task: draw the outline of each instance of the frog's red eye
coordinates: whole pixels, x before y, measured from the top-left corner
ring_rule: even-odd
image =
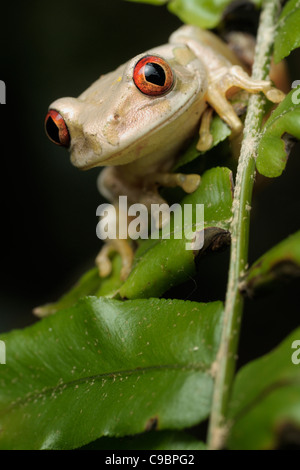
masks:
[[[50,109],[46,116],[45,121],[45,129],[46,133],[50,140],[56,144],[61,146],[68,147],[70,142],[70,137],[68,129],[66,124],[63,118],[56,110]]]
[[[170,90],[173,84],[174,79],[172,70],[168,63],[163,59],[161,57],[148,55],[139,60],[134,68],[133,79],[136,86],[143,93],[149,95],[156,96],[164,94]]]

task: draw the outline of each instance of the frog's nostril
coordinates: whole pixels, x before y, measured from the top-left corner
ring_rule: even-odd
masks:
[[[45,129],[46,133],[50,140],[56,144],[61,146],[68,147],[70,143],[70,137],[68,129],[66,124],[63,118],[56,110],[50,109],[46,116],[45,121]]]

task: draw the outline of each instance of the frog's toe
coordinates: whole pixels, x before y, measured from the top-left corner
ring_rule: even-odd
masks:
[[[208,132],[206,133],[201,135],[196,146],[197,150],[203,152],[204,152],[208,151],[211,147],[213,143],[213,136]]]
[[[199,151],[203,152],[208,151],[211,147],[213,143],[213,137],[210,131],[211,121],[212,123],[213,109],[210,107],[204,111],[201,121],[201,123],[199,131],[199,139],[196,147]]]
[[[112,265],[110,260],[104,260],[106,261],[99,264],[98,265],[99,276],[102,278],[104,278],[108,277],[111,273],[112,269]]]
[[[284,99],[286,95],[280,90],[274,87],[271,87],[265,94],[266,96],[269,100],[270,101],[274,103],[280,103]]]
[[[183,190],[187,193],[192,193],[199,187],[201,178],[200,177],[199,175],[195,174],[190,174],[188,175],[182,175],[183,179],[182,180],[181,186]]]
[[[122,266],[120,274],[121,279],[124,280],[126,279],[131,271],[133,262],[134,254],[132,249],[127,239],[116,239],[114,240],[108,240],[100,251],[95,261],[98,268],[100,277],[106,277],[110,275],[112,271],[112,263],[109,256],[112,253],[116,252],[120,254],[122,261]]]
[[[111,261],[109,257],[110,247],[106,244],[100,251],[95,260],[95,263],[98,268],[100,278],[101,277],[106,277],[110,275],[112,270],[112,265]]]

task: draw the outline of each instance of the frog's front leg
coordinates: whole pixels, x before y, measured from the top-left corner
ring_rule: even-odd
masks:
[[[253,80],[240,66],[234,65],[221,73],[218,78],[211,77],[211,81],[207,91],[206,100],[219,115],[229,126],[232,130],[232,137],[240,133],[243,127],[242,123],[231,104],[228,100],[226,94],[232,88],[237,87],[245,90],[250,93],[254,93],[263,92],[269,100],[275,103],[281,102],[284,98],[285,94],[279,90],[273,87],[271,81],[263,80]]]
[[[116,230],[116,236],[119,232],[119,220],[127,221],[127,214],[121,214],[122,208],[119,207],[118,200],[119,196],[127,196],[131,201],[139,196],[139,192],[135,186],[131,186],[124,182],[118,171],[115,167],[107,167],[102,170],[99,176],[97,183],[98,189],[101,194],[114,204],[112,210],[108,209],[107,219],[110,226],[115,226]],[[122,266],[120,276],[122,280],[126,279],[131,271],[134,254],[133,249],[127,238],[117,238],[113,239],[108,239],[104,244],[97,256],[95,262],[98,268],[100,277],[107,277],[112,272],[111,254],[115,253],[119,253],[122,261]],[[122,232],[127,234],[127,226],[121,228]]]
[[[120,227],[123,234],[127,234],[128,225],[119,227],[119,221],[123,221],[128,223],[132,220],[127,213],[121,213],[124,209],[118,205],[119,196],[127,196],[127,201],[129,205],[136,203],[144,204],[148,210],[151,208],[151,204],[156,204],[161,205],[167,203],[158,193],[156,185],[152,182],[148,181],[144,178],[137,178],[137,181],[126,179],[126,172],[120,167],[106,167],[99,176],[98,181],[98,188],[101,194],[114,204],[113,210],[107,214],[109,225],[116,227],[116,234],[118,234]],[[101,277],[106,277],[111,273],[112,267],[110,256],[116,252],[121,255],[122,265],[120,276],[123,281],[127,278],[131,270],[134,256],[134,252],[130,241],[126,238],[120,238],[116,238],[107,240],[97,256],[95,261]]]
[[[188,174],[188,175],[180,173],[161,173],[155,172],[145,177],[145,183],[155,183],[162,186],[167,187],[175,187],[179,186],[187,193],[191,193],[195,191],[199,186],[201,177],[197,174]]]
[[[161,228],[168,219],[167,215],[169,214],[167,202],[158,194],[158,186],[172,187],[179,186],[187,193],[195,192],[200,183],[200,176],[196,174],[185,175],[180,173],[175,174],[155,171],[146,176],[133,178],[128,177],[121,167],[107,167],[100,173],[98,181],[98,188],[101,194],[113,203],[114,207],[110,214],[108,214],[109,224],[116,226],[116,233],[119,233],[119,220],[127,220],[129,223],[132,219],[126,214],[120,213],[123,209],[118,204],[118,200],[119,196],[127,196],[129,205],[137,203],[143,204],[155,219],[156,228]],[[122,261],[121,277],[124,281],[131,271],[134,255],[133,249],[128,239],[123,239],[117,238],[107,240],[96,258],[96,263],[101,277],[107,277],[111,272],[112,266],[110,258],[113,252],[117,252],[121,255]],[[153,204],[161,208],[156,213],[151,210]],[[128,227],[121,226],[122,232],[127,234]]]

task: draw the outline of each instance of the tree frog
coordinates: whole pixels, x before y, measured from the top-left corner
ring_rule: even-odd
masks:
[[[127,195],[129,204],[140,202],[149,207],[153,203],[165,203],[158,191],[159,186],[173,187],[179,186],[188,193],[195,191],[200,183],[200,175],[172,173],[171,169],[177,156],[189,138],[199,132],[198,150],[205,151],[212,145],[210,126],[213,110],[231,127],[233,137],[242,131],[242,124],[229,100],[230,92],[239,88],[251,93],[263,92],[270,101],[277,103],[283,99],[284,94],[272,86],[271,81],[257,81],[249,77],[242,64],[227,44],[211,32],[191,25],[184,25],[172,34],[168,43],[138,55],[112,72],[102,76],[77,98],[66,97],[53,101],[45,120],[46,133],[52,142],[70,149],[72,164],[83,170],[100,166],[107,167],[101,172],[98,182],[100,193],[116,205],[120,195]],[[96,259],[100,276],[107,276],[111,270],[110,255],[112,251],[120,252],[122,259],[121,277],[125,280],[132,267],[133,251],[128,241],[116,239],[106,242]]]

